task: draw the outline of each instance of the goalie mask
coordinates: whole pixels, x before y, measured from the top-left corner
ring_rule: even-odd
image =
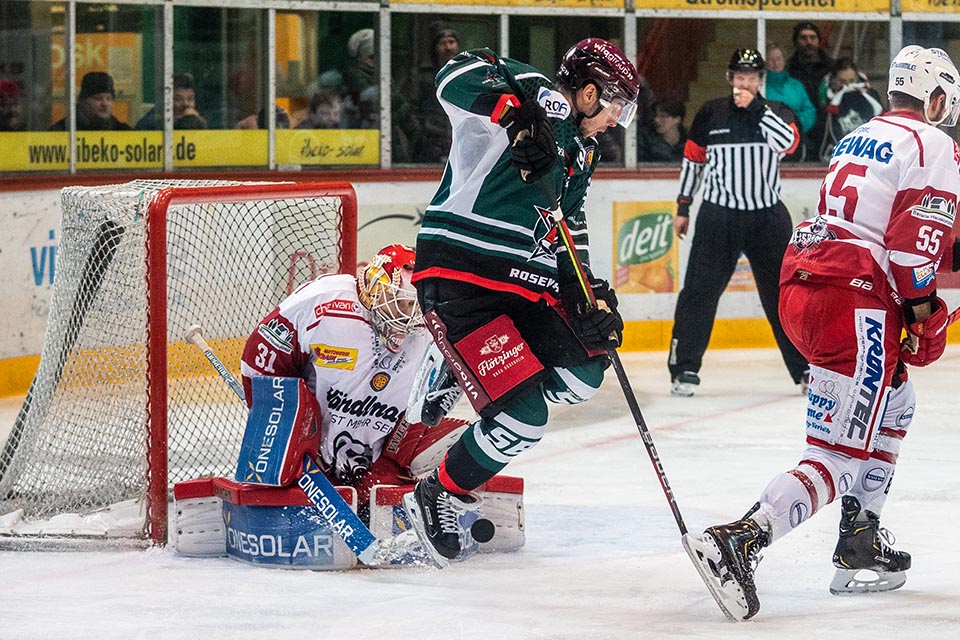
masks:
[[[372,324],[390,351],[398,352],[403,341],[410,332],[423,325],[423,316],[418,303],[416,291],[411,282],[415,259],[415,251],[406,245],[394,244],[381,249],[368,264],[360,267],[357,274],[357,285],[359,301],[370,311]]]
[[[637,70],[621,50],[608,41],[598,38],[588,38],[579,42],[568,50],[564,55],[557,73],[557,81],[575,93],[579,89],[589,83],[595,84],[599,91],[600,108],[594,113],[585,116],[589,118],[597,117],[603,109],[610,109],[615,112],[618,125],[625,128],[631,124],[636,114],[640,83]]]
[[[929,125],[951,127],[955,125],[960,115],[960,78],[956,67],[946,52],[937,48],[926,49],[916,45],[910,45],[902,49],[892,61],[889,72],[888,93],[898,92],[914,97],[924,103],[924,119]],[[928,113],[932,95],[939,87],[946,95],[943,114],[935,121],[931,120]]]

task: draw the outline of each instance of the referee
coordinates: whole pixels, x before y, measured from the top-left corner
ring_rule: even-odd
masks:
[[[758,92],[765,64],[760,53],[751,49],[737,49],[731,58],[727,75],[733,94],[705,103],[696,114],[685,146],[674,230],[682,240],[689,227],[689,210],[696,188],[702,184],[702,198],[684,282],[677,301],[668,363],[672,381],[671,393],[677,396],[692,396],[700,382],[699,372],[712,329],[720,296],[728,284],[742,251],[750,262],[763,307],[791,377],[806,395],[808,364],[783,332],[778,316],[779,278],[782,258],[792,232],[792,221],[780,198],[779,158],[796,150],[800,134],[792,112],[779,102],[768,101]]]

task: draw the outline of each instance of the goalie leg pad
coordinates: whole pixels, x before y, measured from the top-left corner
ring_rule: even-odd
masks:
[[[221,500],[215,496],[175,500],[174,544],[176,551],[181,555],[189,557],[219,557],[227,554],[225,531]]]
[[[317,456],[321,438],[321,412],[314,396],[301,378],[257,376],[251,379],[252,403],[238,459],[235,479],[240,482],[282,487],[296,483],[301,474],[303,455]]]

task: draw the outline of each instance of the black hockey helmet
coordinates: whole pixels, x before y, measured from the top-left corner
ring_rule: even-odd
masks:
[[[728,67],[728,75],[734,72],[757,72],[763,74],[765,67],[765,62],[760,52],[754,49],[746,48],[741,48],[734,51],[731,57]]]
[[[618,47],[601,38],[587,38],[577,43],[564,54],[557,73],[557,82],[574,92],[589,83],[595,84],[601,93],[600,100],[605,107],[615,102],[623,108],[617,123],[625,127],[631,123],[636,113],[640,86],[639,75],[634,65]]]

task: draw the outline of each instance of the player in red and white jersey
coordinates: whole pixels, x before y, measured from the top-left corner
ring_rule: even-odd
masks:
[[[943,256],[953,262],[952,231],[960,188],[960,149],[937,125],[954,126],[960,113],[960,75],[945,51],[908,45],[892,60],[889,76],[890,111],[867,122],[837,143],[821,188],[817,216],[798,225],[784,257],[781,275],[780,315],[785,332],[812,366],[805,420],[808,445],[796,467],[775,477],[762,492],[760,500],[741,520],[708,528],[701,537],[686,540],[699,556],[702,575],[719,603],[738,618],[749,618],[759,610],[753,573],[759,551],[795,528],[825,505],[842,496],[840,534],[833,558],[837,571],[829,590],[834,593],[885,591],[901,587],[910,564],[910,554],[888,547],[879,525],[879,515],[887,495],[902,441],[914,416],[915,396],[904,365],[926,366],[939,358],[945,348],[948,310],[936,290],[936,271]],[[863,577],[862,570],[872,571],[876,578]]]
[[[301,286],[263,319],[248,338],[242,355],[241,370],[248,403],[251,396],[251,377],[264,375],[303,378],[315,396],[322,414],[320,460],[331,483],[357,486],[359,503],[365,503],[373,484],[395,484],[412,481],[420,465],[423,473],[430,472],[463,431],[468,421],[449,419],[429,430],[402,420],[418,364],[431,339],[425,329],[411,278],[415,259],[414,250],[402,245],[391,245],[380,250],[367,265],[361,266],[356,277],[345,274],[324,275]]]

